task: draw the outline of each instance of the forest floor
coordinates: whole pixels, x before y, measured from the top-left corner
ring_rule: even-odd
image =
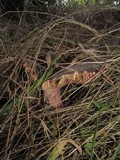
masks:
[[[20,16],[19,21],[16,17],[12,18],[6,14],[0,16],[0,101],[0,159],[5,160],[9,159],[14,160],[34,160],[62,160],[60,159],[69,160],[118,160],[120,156],[120,21],[117,16],[120,11],[117,7],[105,8],[93,8],[81,11],[62,17],[57,15],[45,14],[40,17],[40,13],[25,13]],[[65,68],[65,65],[70,65],[77,62],[81,63],[89,59],[98,63],[103,63],[103,70],[97,73],[95,77],[86,83],[80,84],[70,84],[62,87],[61,92],[63,107],[61,108],[56,108],[46,104],[44,101],[43,91],[41,87],[43,83],[61,69]]]

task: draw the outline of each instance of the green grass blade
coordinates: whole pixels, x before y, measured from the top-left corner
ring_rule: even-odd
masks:
[[[18,104],[19,98],[16,98],[16,99],[8,104],[7,102],[0,111],[0,116],[1,116],[8,112],[15,106]]]
[[[93,137],[92,145],[91,152],[90,160],[93,160],[94,158],[94,149],[95,145],[96,135],[98,128],[98,113],[97,115],[96,122],[95,129]]]
[[[117,156],[120,152],[120,143],[119,143],[112,157],[112,160],[117,160]]]

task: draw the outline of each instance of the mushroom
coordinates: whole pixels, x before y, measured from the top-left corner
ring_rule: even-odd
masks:
[[[80,62],[66,67],[50,77],[49,79],[42,84],[42,88],[44,93],[44,98],[47,103],[51,106],[58,108],[61,108],[63,106],[61,98],[61,89],[62,87],[72,83],[81,84],[87,83],[90,80],[99,72],[102,67],[102,64],[104,63],[90,62]]]

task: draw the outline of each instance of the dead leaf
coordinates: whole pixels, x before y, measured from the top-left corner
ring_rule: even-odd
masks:
[[[67,139],[69,140],[65,140],[59,141],[55,148],[54,148],[52,152],[47,159],[48,160],[56,160],[62,153],[64,149],[67,144],[68,143],[72,144],[78,151],[80,155],[82,155],[82,151],[81,146],[80,146],[75,143],[76,142],[71,139]]]

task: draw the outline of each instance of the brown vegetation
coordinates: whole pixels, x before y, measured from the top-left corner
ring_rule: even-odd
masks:
[[[96,7],[86,8],[75,13],[61,17],[60,15],[55,15],[44,13],[46,19],[40,19],[39,13],[27,11],[19,12],[21,16],[19,21],[6,18],[6,14],[0,16],[0,82],[0,120],[1,124],[0,133],[0,159],[4,160],[9,159],[15,160],[16,159],[39,160],[49,159],[47,160],[61,159],[64,157],[65,160],[70,159],[82,160],[95,159],[102,160],[119,158],[120,124],[120,62],[120,26],[119,19],[112,13],[119,12],[118,7]],[[56,106],[53,101],[58,101],[57,108],[49,108],[50,104]],[[49,102],[49,106],[44,103],[44,98],[43,93]],[[60,108],[61,104],[64,107]],[[57,95],[57,100],[55,99]]]

